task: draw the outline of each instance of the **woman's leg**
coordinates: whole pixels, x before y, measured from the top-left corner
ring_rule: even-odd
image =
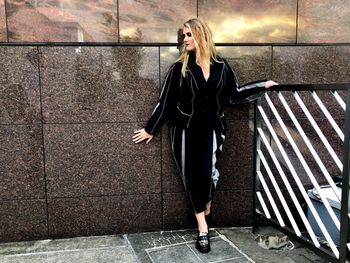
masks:
[[[205,211],[198,213],[196,213],[196,217],[198,224],[198,234],[196,244],[196,248],[199,252],[204,253],[208,253],[210,250],[210,245],[208,231],[208,226],[205,219]]]
[[[211,210],[210,211],[211,207],[211,201],[212,203],[211,199],[207,204],[206,202],[206,211],[204,211],[205,216],[208,216],[210,214]]]
[[[199,233],[208,233],[208,227],[207,223],[205,219],[205,213],[204,211],[202,212],[194,214],[196,215],[196,217],[198,225],[198,229]]]

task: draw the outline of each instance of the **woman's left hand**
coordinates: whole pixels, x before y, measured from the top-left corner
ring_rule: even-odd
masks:
[[[267,89],[275,85],[279,85],[279,84],[271,80],[269,80],[265,82],[265,88]]]

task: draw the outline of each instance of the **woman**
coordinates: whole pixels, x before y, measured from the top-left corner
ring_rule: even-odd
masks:
[[[223,111],[225,105],[244,101],[248,101],[271,86],[278,84],[272,81],[250,83],[243,86],[239,85],[234,73],[225,59],[218,56],[213,42],[211,33],[207,25],[200,18],[194,18],[185,22],[183,28],[183,45],[182,52],[178,60],[170,68],[165,78],[159,101],[154,110],[144,129],[134,131],[133,142],[138,143],[143,141],[150,142],[164,119],[170,118],[174,124],[171,130],[171,139],[173,155],[181,176],[189,200],[194,210],[198,225],[198,233],[196,247],[200,252],[205,253],[210,251],[208,231],[208,225],[205,218],[210,212],[211,202],[219,175],[217,168],[217,163],[225,137],[226,124]]]

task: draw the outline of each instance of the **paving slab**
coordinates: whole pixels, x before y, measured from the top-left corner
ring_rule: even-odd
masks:
[[[329,262],[313,252],[313,251],[304,247],[300,244],[293,241],[293,245],[292,249],[266,249],[258,245],[258,243],[256,240],[260,235],[267,236],[272,236],[281,235],[283,234],[274,228],[268,227],[261,227],[254,235],[251,228],[220,228],[216,229],[220,234],[226,237],[240,249],[241,253],[247,254],[253,262],[258,263],[324,263]]]
[[[0,245],[0,263],[49,263],[84,263],[88,262],[111,263],[118,263],[122,262],[129,263],[133,263],[137,261],[126,239],[120,235],[113,236],[84,237],[64,239],[45,240],[22,242],[4,243]]]
[[[126,246],[127,242],[122,235],[117,235],[113,236],[102,236],[82,237],[62,239],[52,239],[33,241],[16,242],[6,243],[0,243],[0,255],[23,254],[28,253],[51,252],[57,251],[74,250],[80,250],[96,248],[116,247],[121,246]]]
[[[104,263],[170,263],[174,262],[185,263],[274,263],[326,263],[327,261],[295,241],[291,242],[288,238],[276,229],[262,226],[257,233],[253,234],[251,228],[222,228],[210,229],[211,245],[211,252],[206,254],[199,253],[195,248],[196,230],[183,230],[137,233],[131,234],[47,240],[7,243],[0,244],[0,263]],[[272,237],[281,242],[267,242]]]

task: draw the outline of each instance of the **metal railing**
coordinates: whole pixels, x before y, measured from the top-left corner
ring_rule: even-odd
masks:
[[[258,224],[260,217],[276,225],[285,232],[296,236],[311,248],[320,251],[332,262],[345,262],[350,245],[348,237],[349,211],[349,173],[350,157],[349,153],[350,117],[350,99],[350,82],[341,84],[297,85],[281,85],[266,93],[263,97],[256,101],[255,108],[255,147],[254,152],[255,164],[254,175],[255,179],[254,204],[254,230]]]

